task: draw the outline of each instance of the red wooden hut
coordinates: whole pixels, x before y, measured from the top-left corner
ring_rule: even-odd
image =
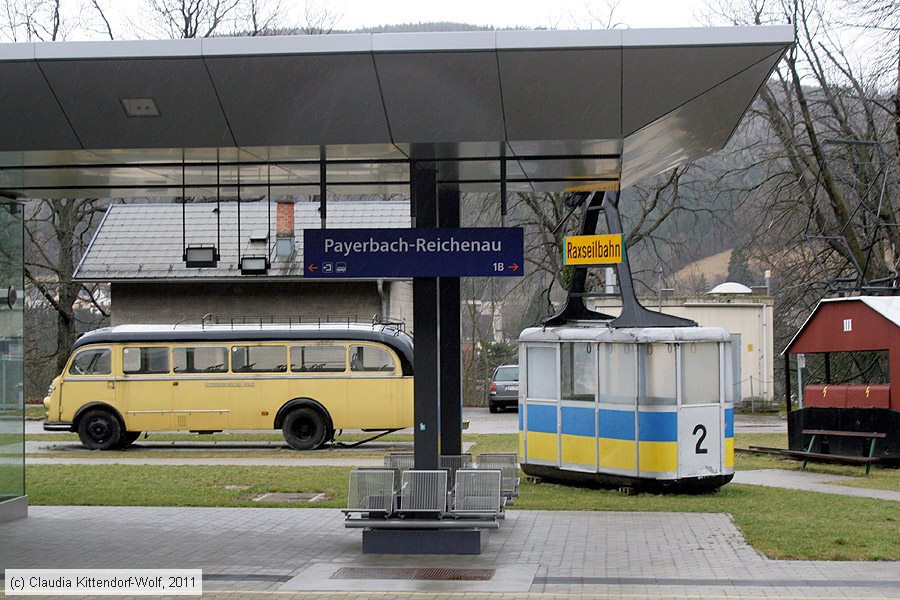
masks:
[[[823,430],[857,432],[880,432],[888,435],[875,446],[875,456],[900,460],[900,385],[892,382],[894,378],[900,381],[900,297],[860,296],[856,297],[825,299],[820,302],[783,352],[788,379],[786,385],[789,443],[791,450],[806,450],[808,441],[802,434],[802,430]],[[842,383],[833,381],[830,367],[833,353],[886,350],[891,381],[884,383]],[[824,381],[804,386],[797,407],[791,408],[790,356],[824,354]],[[831,439],[821,439],[828,446],[814,449],[835,454],[860,454],[860,439],[836,436]]]

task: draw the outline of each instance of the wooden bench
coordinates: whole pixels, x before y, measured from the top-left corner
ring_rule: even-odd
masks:
[[[785,451],[785,454],[798,458],[803,458],[803,468],[805,469],[807,464],[810,460],[824,462],[830,462],[846,464],[866,464],[866,474],[869,474],[872,463],[880,462],[879,458],[874,456],[876,442],[880,439],[886,439],[887,433],[828,430],[804,429],[801,434],[811,436],[806,451]],[[836,455],[824,453],[816,453],[812,451],[817,437],[840,437],[857,438],[869,441],[867,455],[854,456],[850,455]]]

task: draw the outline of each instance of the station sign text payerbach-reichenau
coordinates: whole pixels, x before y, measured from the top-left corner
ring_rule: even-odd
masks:
[[[523,275],[524,237],[522,228],[441,228],[431,229],[304,229],[304,276],[319,278],[407,278],[412,277],[519,276]]]
[[[623,234],[605,234],[598,235],[569,236],[565,238],[564,255],[564,265],[591,265],[614,264],[622,262],[625,249]]]

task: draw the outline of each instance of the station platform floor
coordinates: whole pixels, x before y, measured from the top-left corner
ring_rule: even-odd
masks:
[[[490,532],[480,556],[362,555],[360,530],[344,529],[342,512],[332,509],[191,508],[31,506],[28,518],[0,524],[0,568],[202,568],[204,597],[245,598],[648,598],[811,599],[852,598],[856,600],[900,598],[900,562],[842,562],[769,560],[751,548],[726,514],[637,513],[510,510],[500,530]],[[450,580],[476,573],[482,580]]]

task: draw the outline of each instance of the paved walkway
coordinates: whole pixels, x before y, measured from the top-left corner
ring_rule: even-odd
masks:
[[[804,471],[772,469],[737,471],[733,480],[736,483],[818,492],[842,495],[891,500],[900,502],[900,492],[867,488],[859,488],[840,485],[832,485],[828,482],[843,481],[852,481],[858,479],[854,477],[816,473]]]
[[[490,533],[481,556],[440,556],[362,555],[360,531],[344,529],[340,511],[329,509],[77,507],[31,507],[29,519],[0,524],[0,566],[8,568],[203,568],[205,595],[233,598],[273,594],[306,598],[434,597],[539,598],[580,596],[602,598],[693,598],[876,599],[900,597],[900,563],[779,561],[766,559],[749,547],[726,514],[510,511],[500,530]],[[395,579],[404,567],[447,569],[434,580]],[[486,581],[447,581],[461,569],[488,569]],[[363,579],[346,579],[338,570],[347,566],[373,568]]]

